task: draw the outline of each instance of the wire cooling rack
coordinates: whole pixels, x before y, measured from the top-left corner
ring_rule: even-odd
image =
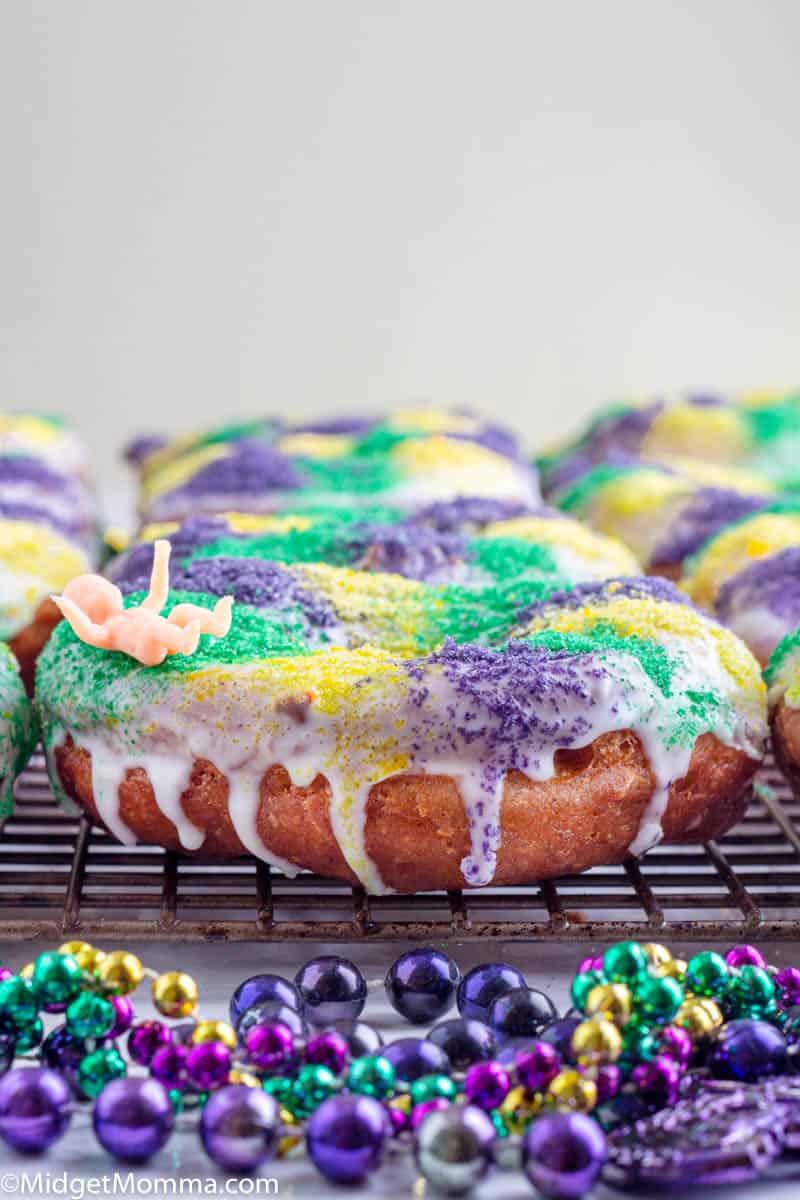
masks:
[[[312,939],[318,941],[476,940],[487,938],[522,941],[648,937],[669,933],[692,941],[758,936],[762,939],[800,939],[800,806],[773,765],[762,770],[745,820],[721,841],[698,846],[656,848],[643,860],[531,885],[369,898],[363,890],[304,873],[292,881],[249,859],[212,865],[147,846],[125,847],[81,817],[64,813],[53,797],[40,755],[18,781],[15,814],[0,825],[0,939],[95,937],[187,941],[264,941]]]

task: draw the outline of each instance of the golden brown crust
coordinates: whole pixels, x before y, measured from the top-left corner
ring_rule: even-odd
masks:
[[[606,733],[585,749],[557,752],[555,778],[542,783],[513,770],[507,777],[502,808],[502,834],[495,883],[515,883],[550,878],[624,860],[653,790],[653,779],[638,737],[629,731]],[[459,863],[469,852],[467,819],[455,780],[448,776],[410,774],[394,776],[372,787],[367,806],[366,849],[387,885],[401,892],[464,887]],[[673,784],[663,824],[666,842],[696,842],[718,837],[742,818],[749,796],[749,784],[759,764],[740,751],[722,745],[712,734],[699,737],[685,778]],[[272,853],[321,875],[356,882],[334,838],[329,815],[330,790],[326,779],[319,774],[309,787],[294,787],[285,768],[275,764],[262,777],[257,829]],[[184,812],[207,835],[198,857],[221,860],[246,853],[227,815],[228,779],[207,760],[196,760],[181,801]],[[132,767],[120,786],[120,816],[140,841],[181,851],[175,826],[158,809],[146,770]],[[83,807],[93,821],[101,824],[92,793],[90,752],[68,741],[56,751],[56,765],[65,791]]]
[[[777,763],[789,781],[796,794],[800,796],[800,709],[791,708],[782,697],[772,715],[771,721],[773,747]]]
[[[36,664],[37,658],[50,636],[53,630],[62,618],[59,610],[49,597],[41,601],[30,624],[9,640],[9,646],[19,662],[21,677],[28,693],[33,695]]]

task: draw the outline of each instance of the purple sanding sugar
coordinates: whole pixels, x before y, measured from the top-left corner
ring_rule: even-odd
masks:
[[[467,541],[457,533],[445,533],[409,521],[393,525],[366,523],[353,525],[343,532],[343,540],[347,546],[353,567],[364,570],[388,572],[423,581],[450,564],[463,561],[467,553]]]
[[[590,581],[579,584],[569,590],[552,593],[546,600],[530,606],[520,617],[521,623],[546,614],[554,608],[563,609],[572,609],[601,604],[616,598],[651,598],[661,602],[678,603],[686,607],[694,607],[685,595],[671,582],[659,576],[618,577],[603,581]]]
[[[510,432],[500,427],[487,424],[474,433],[462,432],[447,433],[448,437],[475,442],[497,454],[517,462],[525,462],[524,458],[517,440]]]
[[[222,537],[233,538],[238,536],[232,533],[224,520],[208,516],[198,516],[186,519],[169,537],[171,545],[171,575],[173,579],[181,561],[201,546]],[[124,593],[148,589],[153,561],[153,544],[148,542],[136,546],[113,565],[109,571],[115,582]]]
[[[417,511],[408,521],[429,525],[440,533],[461,532],[470,528],[482,528],[489,524],[523,515],[537,514],[554,515],[553,510],[545,509],[536,509],[521,502],[480,497],[459,497],[450,501],[435,502]]]
[[[140,435],[129,442],[124,451],[124,458],[133,465],[138,467],[150,456],[167,445],[169,440],[166,435]]]
[[[304,478],[291,459],[263,442],[244,440],[229,443],[229,453],[204,467],[184,485],[174,490],[170,495],[188,497],[210,495],[259,495],[274,490],[297,489],[303,486]]]
[[[68,492],[74,490],[74,482],[71,478],[52,469],[38,459],[22,455],[9,455],[0,457],[0,484],[30,483],[49,492],[59,491]]]
[[[752,563],[728,580],[719,591],[715,607],[717,615],[725,623],[735,614],[749,608],[762,608],[793,626],[800,623],[800,547],[789,547],[773,555],[764,557]]]
[[[676,517],[664,539],[656,547],[651,556],[650,563],[666,565],[678,564],[699,549],[702,544],[725,526],[767,506],[771,500],[762,496],[741,494],[731,489],[708,487],[698,491]]]
[[[292,426],[288,431],[290,435],[306,433],[326,435],[361,435],[370,432],[378,423],[378,418],[364,416],[352,415],[326,419],[322,418]]]
[[[70,521],[34,504],[13,502],[0,500],[0,517],[11,520],[29,521],[38,524],[45,525],[69,539],[75,539],[88,532],[86,522]]]

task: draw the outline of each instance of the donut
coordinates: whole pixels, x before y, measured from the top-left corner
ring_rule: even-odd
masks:
[[[784,637],[775,648],[764,671],[764,676],[768,689],[768,701],[773,748],[776,761],[789,782],[796,796],[800,797],[800,626]]]
[[[364,521],[283,513],[257,525],[252,513],[188,522],[169,532],[174,557],[172,586],[160,616],[142,607],[152,550],[143,542],[115,567],[120,612],[138,629],[217,610],[222,596],[235,596],[230,628],[221,638],[198,633],[194,653],[171,653],[151,667],[110,646],[104,625],[94,627],[98,645],[88,645],[63,621],[38,662],[37,701],[53,787],[126,843],[141,841],[213,860],[248,854],[292,875],[305,868],[382,893],[530,882],[643,853],[660,840],[693,841],[720,835],[741,816],[766,737],[765,689],[757,663],[738,638],[692,607],[667,581],[639,577],[598,580],[590,558],[584,584],[551,552],[571,525],[563,519],[523,513],[492,524],[458,518],[461,500],[449,514],[439,502],[422,522],[411,515],[364,531]],[[537,539],[540,521],[555,533],[549,544]]]
[[[15,781],[27,763],[38,739],[38,724],[33,706],[26,693],[15,657],[4,643],[0,643],[0,819],[7,819],[13,811]]]
[[[722,527],[768,505],[771,497],[751,490],[758,482],[747,476],[738,478],[734,469],[713,464],[699,469],[696,463],[683,462],[680,466],[618,459],[591,467],[552,497],[563,511],[589,523],[595,529],[624,541],[650,572],[675,579],[680,576],[684,561]]]
[[[469,415],[426,412],[398,414],[381,422],[340,421],[334,426],[277,426],[274,421],[232,426],[168,444],[146,455],[138,447],[133,453],[140,466],[140,509],[146,521],[176,520],[191,514],[231,511],[262,512],[301,507],[324,508],[384,505],[410,509],[460,496],[487,497],[533,505],[540,499],[536,475],[510,435]]]
[[[0,413],[0,456],[21,456],[34,458],[55,471],[70,477],[87,480],[91,478],[91,467],[87,448],[75,432],[67,428],[60,417],[53,415],[26,413]]]
[[[735,467],[779,489],[790,489],[800,484],[800,472],[797,465],[800,448],[800,397],[779,395],[731,399],[708,395],[695,395],[673,401],[659,399],[631,405],[619,405],[600,413],[578,437],[569,440],[538,459],[544,494],[548,498],[593,466],[606,463],[619,456],[670,465],[693,459],[701,464]]]
[[[60,616],[48,597],[61,589],[71,577],[86,571],[96,562],[98,542],[93,502],[87,486],[83,479],[56,466],[57,461],[82,470],[73,435],[40,418],[0,418],[0,638],[9,642],[20,663],[25,684],[31,686],[36,656]],[[33,453],[43,430],[51,436],[41,436],[44,458]]]
[[[681,586],[696,603],[710,609],[746,642],[761,663],[765,664],[780,641],[800,625],[800,501],[787,497],[727,525],[711,538],[685,563]]]

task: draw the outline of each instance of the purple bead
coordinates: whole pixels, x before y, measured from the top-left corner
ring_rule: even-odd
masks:
[[[135,1014],[134,1006],[129,996],[110,996],[110,1000],[115,1011],[116,1017],[115,1023],[108,1036],[112,1039],[120,1037],[131,1028]]]
[[[383,1035],[369,1023],[359,1020],[341,1020],[330,1023],[330,1028],[341,1034],[347,1042],[351,1059],[379,1053],[384,1043]]]
[[[491,1005],[499,997],[514,989],[526,986],[524,977],[519,970],[508,964],[500,963],[489,963],[477,966],[465,974],[457,990],[457,1005],[462,1017],[478,1020],[487,1024]]]
[[[278,975],[272,974],[260,974],[251,977],[242,982],[234,992],[229,1005],[230,1023],[235,1027],[245,1011],[263,1002],[271,1002],[290,1007],[298,1011],[302,1010],[302,1000],[296,987],[289,981]]]
[[[186,1069],[189,1082],[198,1090],[203,1091],[212,1090],[221,1086],[227,1081],[231,1066],[231,1051],[225,1044],[219,1041],[212,1041],[192,1046],[188,1051],[186,1061]]]
[[[42,1067],[17,1068],[10,1069],[0,1080],[0,1137],[15,1150],[25,1153],[37,1154],[44,1151],[64,1134],[71,1119],[72,1098],[67,1081],[51,1069]]]
[[[306,1135],[307,1151],[315,1166],[326,1179],[338,1184],[354,1184],[362,1182],[380,1163],[391,1125],[385,1109],[377,1100],[367,1096],[345,1094],[326,1099],[309,1118]]]
[[[641,1097],[649,1108],[658,1109],[675,1104],[678,1096],[681,1072],[675,1060],[665,1055],[658,1055],[652,1061],[638,1064],[633,1070],[631,1078]]]
[[[602,956],[587,956],[582,959],[577,969],[576,974],[580,974],[593,970],[602,971],[603,967]]]
[[[200,1135],[205,1151],[217,1165],[229,1172],[251,1172],[272,1158],[277,1150],[280,1133],[279,1109],[275,1098],[259,1089],[233,1083],[213,1093],[202,1109],[200,1124]]]
[[[573,1054],[571,1045],[574,1031],[584,1018],[580,1015],[568,1015],[557,1019],[545,1027],[539,1035],[538,1040],[553,1045],[563,1062],[568,1063],[573,1062]]]
[[[245,1048],[248,1059],[259,1068],[268,1073],[280,1073],[294,1065],[297,1058],[292,1031],[284,1024],[279,1021],[261,1025],[256,1025],[248,1031],[245,1041]]]
[[[78,1099],[87,1099],[79,1080],[78,1069],[82,1060],[90,1051],[91,1047],[85,1040],[76,1036],[63,1024],[51,1031],[42,1045],[40,1052],[41,1059],[44,1065],[58,1072],[66,1079],[74,1096]]]
[[[595,1081],[596,1083],[598,1104],[605,1103],[618,1094],[621,1083],[621,1073],[619,1067],[615,1064],[605,1064],[597,1069]]]
[[[760,951],[754,946],[747,944],[742,944],[730,948],[725,955],[725,960],[728,966],[737,969],[745,965],[751,965],[763,968],[766,966],[766,961]]]
[[[512,1038],[527,1037],[536,1038],[557,1016],[556,1009],[549,997],[540,990],[526,987],[513,990],[498,998],[492,1003],[489,1014],[489,1024],[501,1042]]]
[[[452,1007],[461,976],[457,966],[451,958],[437,950],[425,947],[408,951],[399,957],[388,971],[385,981],[385,988],[388,999],[398,1013],[412,1024],[424,1024],[436,1020]]]
[[[336,1020],[356,1019],[363,1010],[367,996],[367,984],[363,975],[354,963],[338,955],[328,955],[315,958],[306,963],[295,976],[295,985],[302,998],[304,1016],[312,1025],[325,1026]]]
[[[402,1082],[410,1083],[427,1074],[448,1074],[450,1070],[450,1060],[441,1048],[425,1038],[408,1037],[399,1039],[390,1043],[382,1049],[381,1054],[394,1066],[396,1078]]]
[[[455,1018],[438,1023],[429,1033],[427,1038],[444,1052],[448,1059],[452,1070],[464,1071],[476,1062],[493,1058],[497,1048],[496,1037],[491,1029],[481,1021],[462,1018]]]
[[[728,1022],[719,1031],[709,1053],[708,1062],[712,1075],[721,1079],[732,1079],[742,1082],[754,1082],[761,1078],[783,1073],[786,1067],[787,1051],[786,1041],[782,1033],[768,1022],[752,1019],[742,1019]]]
[[[526,1174],[537,1190],[550,1200],[578,1200],[589,1192],[599,1175],[607,1156],[606,1136],[594,1120],[583,1114],[544,1114],[535,1121],[526,1132],[523,1144],[523,1166]]]
[[[187,1065],[188,1052],[187,1046],[172,1044],[156,1051],[150,1063],[150,1074],[162,1083],[169,1089],[183,1090],[188,1084]]]
[[[13,1033],[0,1033],[0,1075],[3,1075],[13,1064],[16,1054],[16,1040]]]
[[[422,1122],[431,1112],[440,1111],[444,1111],[450,1107],[451,1102],[444,1097],[438,1096],[422,1102],[414,1106],[411,1113],[411,1117],[410,1121],[412,1130],[416,1130]]]
[[[464,1082],[464,1094],[466,1101],[488,1111],[499,1106],[511,1090],[511,1080],[505,1068],[496,1061],[475,1063],[467,1072]]]
[[[98,1141],[109,1154],[123,1162],[142,1163],[153,1157],[168,1141],[175,1123],[175,1112],[163,1084],[152,1078],[142,1077],[116,1078],[108,1083],[96,1099],[93,1114],[93,1126]]]
[[[516,1054],[514,1062],[519,1081],[531,1091],[543,1091],[561,1069],[561,1059],[554,1046],[547,1042],[538,1041]]]
[[[306,1046],[305,1058],[308,1063],[318,1064],[326,1066],[335,1074],[340,1074],[344,1069],[350,1056],[348,1043],[342,1035],[334,1030],[327,1030],[310,1039]]]
[[[278,1022],[288,1027],[294,1036],[299,1039],[304,1038],[308,1031],[307,1025],[302,1015],[296,1010],[287,1006],[274,1001],[265,1001],[246,1010],[241,1016],[236,1026],[237,1035],[241,1045],[245,1044],[247,1035],[252,1027]]]
[[[773,980],[777,990],[781,1007],[788,1008],[800,1003],[800,969],[793,967],[785,967],[778,971]]]
[[[137,1065],[149,1066],[157,1051],[172,1044],[172,1032],[166,1025],[157,1020],[144,1020],[131,1029],[127,1041],[128,1054]]]
[[[659,1047],[660,1053],[665,1054],[675,1059],[681,1071],[685,1071],[688,1067],[691,1058],[693,1047],[690,1035],[684,1028],[677,1026],[668,1026],[659,1033]]]

